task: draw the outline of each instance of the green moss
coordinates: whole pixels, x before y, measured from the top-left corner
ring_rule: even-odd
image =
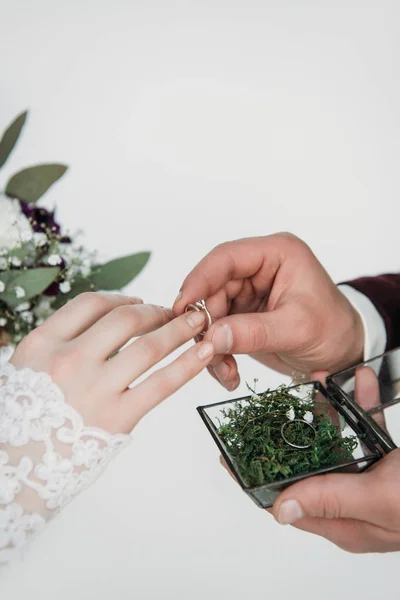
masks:
[[[275,390],[268,390],[260,395],[254,394],[248,400],[236,403],[230,408],[222,410],[223,420],[218,429],[219,435],[225,444],[233,461],[247,485],[256,486],[311,472],[321,468],[333,466],[352,457],[352,453],[357,445],[356,436],[342,437],[338,417],[336,426],[328,412],[333,410],[327,402],[315,402],[313,390],[307,391],[304,398],[294,395],[293,390],[285,386],[281,386]],[[295,419],[303,420],[306,413],[312,413],[312,425],[314,430],[305,423],[290,420],[288,414],[293,418],[293,410]],[[307,448],[297,449],[292,447],[282,438],[281,427],[287,422],[284,432],[286,439],[297,445],[311,445]]]

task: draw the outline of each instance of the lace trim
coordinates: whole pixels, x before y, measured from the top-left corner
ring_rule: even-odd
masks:
[[[76,410],[65,402],[63,393],[47,374],[27,369],[17,370],[12,364],[3,361],[4,355],[0,357],[0,562],[8,562],[13,550],[20,548],[43,528],[46,522],[98,477],[108,464],[129,442],[131,436],[123,434],[113,435],[101,429],[85,426],[82,418]]]

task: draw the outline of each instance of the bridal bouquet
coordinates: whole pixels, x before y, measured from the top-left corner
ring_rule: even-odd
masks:
[[[0,346],[6,344],[16,344],[33,329],[69,300],[84,291],[117,290],[122,288],[138,275],[148,261],[150,254],[146,252],[128,255],[100,265],[96,259],[96,252],[87,250],[80,242],[81,232],[74,235],[63,231],[61,226],[56,220],[54,211],[50,211],[40,205],[40,197],[66,172],[67,166],[60,164],[40,164],[23,169],[16,173],[7,181],[4,190],[0,190]],[[0,141],[0,169],[4,166],[19,137],[27,116],[25,111],[16,118],[4,133]]]

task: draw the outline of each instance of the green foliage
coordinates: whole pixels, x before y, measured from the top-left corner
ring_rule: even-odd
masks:
[[[67,166],[60,164],[42,164],[31,167],[22,170],[13,175],[6,185],[5,193],[10,197],[16,198],[24,201],[28,203],[34,203],[67,171]]]
[[[68,301],[85,292],[92,291],[97,291],[92,283],[91,284],[90,276],[86,277],[87,278],[81,277],[77,278],[71,281],[71,290],[66,294],[59,294],[54,300],[52,304],[52,309],[57,310],[67,303]]]
[[[14,174],[0,193],[19,201],[21,211],[31,223],[32,235],[23,235],[23,231],[17,231],[19,238],[10,247],[0,248],[0,282],[5,285],[0,285],[0,344],[6,342],[16,344],[69,300],[85,291],[120,290],[132,281],[142,270],[149,260],[150,253],[144,252],[118,258],[104,264],[98,264],[97,254],[78,242],[80,234],[72,236],[56,222],[54,213],[40,205],[40,199],[54,183],[62,177],[68,168],[62,164],[39,164],[21,170]],[[11,153],[20,135],[27,116],[25,111],[9,125],[0,140],[0,167],[4,164]],[[36,206],[25,207],[22,203],[27,203]],[[10,205],[17,206],[14,200]],[[20,227],[16,220],[15,227]]]
[[[150,258],[150,253],[143,252],[115,259],[103,265],[98,265],[94,267],[90,280],[96,289],[107,290],[117,290],[123,288],[139,274]]]
[[[10,125],[5,131],[0,141],[0,168],[4,165],[12,151],[19,137],[27,117],[27,112],[25,111],[18,116]]]
[[[0,294],[0,300],[10,307],[13,307],[42,293],[57,277],[60,269],[56,267],[50,267],[48,268],[41,268],[22,270],[9,270],[4,272],[0,272],[0,279],[5,285],[5,291]],[[18,298],[15,292],[15,287],[22,287],[25,293],[24,298]]]
[[[254,395],[242,402],[235,402],[231,408],[222,410],[223,420],[218,429],[218,434],[226,446],[234,463],[245,482],[251,486],[257,486],[294,476],[312,472],[324,467],[331,467],[352,457],[352,453],[357,444],[356,436],[342,437],[340,429],[328,414],[331,407],[328,403],[314,402],[313,395],[308,394],[303,400],[292,393],[291,389],[285,386],[281,386],[275,390],[268,390],[262,395]],[[296,419],[302,420],[307,412],[312,413],[315,432],[303,422],[291,422],[288,417],[288,412],[293,410]],[[285,436],[289,441],[298,445],[310,445],[309,449],[297,449],[290,446],[282,437],[281,428],[286,422]]]
[[[86,277],[79,277],[71,281],[71,290],[68,294],[60,295],[56,298],[53,304],[53,308],[57,309],[64,305],[67,301],[72,299],[83,292],[92,291],[110,291],[120,290],[132,281],[142,270],[150,258],[150,253],[144,252],[115,259],[103,265],[99,265],[93,266],[90,274]]]

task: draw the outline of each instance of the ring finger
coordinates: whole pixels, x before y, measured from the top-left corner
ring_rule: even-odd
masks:
[[[100,360],[107,360],[113,353],[121,348],[132,338],[154,330],[165,324],[173,318],[173,312],[162,307],[148,304],[139,304],[137,305],[122,305],[116,308],[103,317],[88,330],[75,339],[74,343],[79,345],[83,355],[91,356]]]
[[[111,372],[106,376],[118,387],[118,391],[122,392],[136,379],[172,352],[200,333],[205,323],[205,316],[203,312],[193,312],[180,316],[157,330],[147,334],[137,340],[108,362],[106,366]]]

